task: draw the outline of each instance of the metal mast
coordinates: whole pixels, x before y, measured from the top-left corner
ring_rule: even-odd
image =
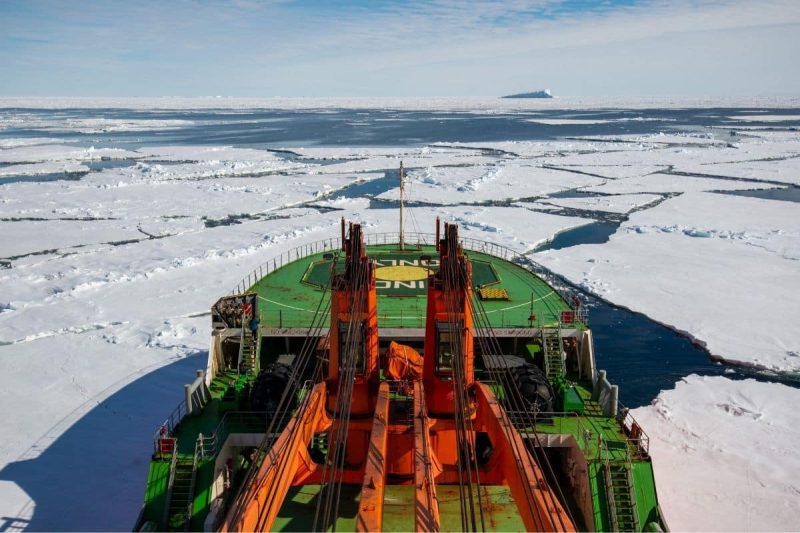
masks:
[[[403,217],[404,185],[404,169],[402,161],[400,163],[400,170],[399,174],[400,184],[400,215],[399,238],[399,246],[401,251],[405,250],[404,249],[404,238]]]

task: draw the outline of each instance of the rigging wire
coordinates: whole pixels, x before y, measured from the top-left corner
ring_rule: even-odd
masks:
[[[457,243],[451,242],[448,248],[448,257],[440,266],[442,285],[446,307],[446,312],[451,353],[451,372],[455,404],[454,421],[456,428],[457,461],[462,525],[463,531],[477,531],[476,506],[480,520],[481,529],[485,530],[479,471],[475,449],[475,434],[472,423],[471,411],[464,364],[466,359],[466,350],[462,343],[466,325],[463,312],[468,299],[469,286],[463,281],[468,278],[463,256],[459,257]],[[477,488],[477,497],[473,490],[473,477]]]
[[[497,365],[485,364],[487,370],[493,378],[501,384],[508,397],[504,398],[530,430],[533,435],[536,447],[543,450],[543,446],[535,429],[536,419],[530,415],[527,402],[522,395],[515,380],[510,378],[512,370],[507,361],[503,356],[503,351],[491,325],[484,306],[477,296],[473,295],[470,301],[474,319],[481,324],[481,328],[487,335],[476,337],[481,345],[483,355],[496,354],[495,358],[502,366],[502,370],[497,370]],[[530,457],[537,466],[541,469],[544,464],[552,479],[556,480],[555,485],[562,502],[565,501],[563,491],[555,476],[551,463],[543,453],[541,462],[533,453]],[[544,491],[545,498],[549,499],[551,507],[555,508],[555,496],[552,491]],[[567,505],[563,507],[574,524],[574,519]],[[562,527],[566,527],[563,517],[559,514],[558,519]],[[538,516],[538,512],[531,515]],[[526,483],[526,488],[530,487]]]
[[[406,197],[408,204],[405,205],[405,209],[407,210],[410,215],[412,226],[416,235],[418,236],[422,234],[420,227],[415,216],[414,211],[410,205],[412,195],[414,191],[413,181],[409,180],[406,186]]]
[[[266,430],[265,435],[254,454],[252,462],[244,480],[240,486],[233,501],[237,501],[241,498],[246,498],[233,511],[230,522],[235,523],[240,521],[245,510],[249,507],[255,492],[247,494],[247,490],[254,485],[259,486],[263,484],[270,472],[270,468],[259,475],[260,466],[268,452],[279,456],[283,453],[283,449],[276,450],[272,449],[278,435],[277,430],[285,426],[291,415],[290,403],[292,397],[296,395],[302,377],[306,373],[312,354],[316,348],[316,342],[322,337],[321,332],[330,309],[331,302],[328,296],[328,291],[326,286],[320,296],[315,313],[309,326],[304,343],[296,360],[293,364],[291,372],[274,414]],[[311,382],[316,383],[321,376],[322,365],[318,357],[316,361]],[[260,525],[264,518],[265,512],[273,503],[271,499],[266,506],[259,504],[259,515],[257,520]],[[296,410],[298,414],[303,412],[307,405],[310,395],[306,395]],[[293,430],[297,429],[296,425]]]
[[[339,380],[333,414],[339,418],[334,421],[336,428],[333,442],[329,443],[314,520],[313,530],[327,530],[330,526],[335,532],[343,479],[350,417],[352,410],[352,396],[360,350],[366,350],[366,333],[363,318],[365,312],[364,305],[368,297],[371,268],[369,262],[360,256],[361,250],[361,242],[359,242],[358,257],[352,257],[357,253],[353,250],[348,266],[348,275],[345,280],[351,296],[346,335],[339,354]],[[366,363],[366,352],[363,356]]]

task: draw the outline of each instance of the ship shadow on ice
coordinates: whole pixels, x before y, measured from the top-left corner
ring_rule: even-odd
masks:
[[[67,531],[95,531],[131,530],[141,509],[150,455],[153,450],[153,433],[183,397],[183,384],[193,380],[195,370],[206,366],[207,351],[195,353],[141,376],[96,405],[50,443],[45,436],[15,462],[11,462],[0,471],[0,481],[12,482],[32,500],[32,510],[20,509],[21,516],[0,516],[0,532],[17,530],[38,531],[56,530]]]

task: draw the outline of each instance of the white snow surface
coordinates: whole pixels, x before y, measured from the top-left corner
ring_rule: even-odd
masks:
[[[714,355],[723,359],[778,371],[800,372],[800,341],[797,335],[797,325],[800,321],[800,300],[791,296],[800,291],[800,219],[796,203],[709,193],[685,193],[650,209],[634,213],[605,244],[578,246],[536,254],[536,259],[588,290],[608,300],[649,316],[697,339]]]
[[[639,177],[625,178],[610,180],[600,184],[583,188],[586,192],[595,192],[605,194],[647,193],[670,193],[716,191],[751,190],[776,188],[780,186],[756,181],[744,181],[714,178],[655,173]]]
[[[56,144],[48,145],[36,144],[34,145],[26,145],[0,150],[0,163],[30,163],[52,161],[87,161],[105,159],[123,159],[136,158],[137,154],[128,150],[113,148],[97,148],[93,147],[83,148],[72,145]]]
[[[753,115],[737,115],[729,117],[732,120],[748,121],[769,122],[800,121],[800,115],[785,115],[763,114],[757,114]]]
[[[98,134],[102,133],[147,131],[178,128],[194,124],[194,121],[169,119],[117,119],[101,118],[43,117],[35,114],[15,113],[7,116],[0,111],[0,130],[16,127],[23,123],[27,128],[44,132],[52,132],[71,131],[89,134]]]
[[[88,173],[90,168],[76,161],[49,161],[51,162],[34,163],[14,165],[0,166],[0,178],[11,176],[31,176],[63,173],[67,174],[82,173]]]
[[[148,160],[179,162],[222,161],[284,161],[281,157],[272,151],[247,148],[240,148],[228,146],[163,146],[161,147],[143,147],[136,152]]]
[[[443,167],[430,167],[409,172],[409,184],[406,197],[411,201],[442,204],[454,204],[488,200],[499,201],[511,201],[525,198],[538,197],[564,190],[602,184],[602,180],[595,177],[549,169],[538,166],[501,162],[488,166],[473,166],[453,168]],[[399,200],[399,188],[395,188],[378,196],[379,199]]]
[[[652,405],[636,409],[632,412],[650,437],[650,450],[657,482],[659,502],[671,531],[792,531],[800,524],[800,507],[797,503],[800,492],[800,457],[797,453],[797,443],[800,439],[800,427],[797,423],[797,406],[800,401],[800,390],[782,384],[764,383],[751,379],[734,381],[723,377],[704,377],[690,375],[677,383],[673,390],[663,391]]]

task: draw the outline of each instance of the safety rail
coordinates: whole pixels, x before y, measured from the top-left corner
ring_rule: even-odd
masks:
[[[181,401],[165,420],[156,430],[153,436],[154,450],[154,454],[162,454],[162,443],[169,441],[177,441],[173,438],[175,429],[186,414],[186,406],[185,401]]]
[[[266,431],[266,425],[268,417],[275,414],[273,412],[261,411],[228,411],[224,416],[210,436],[198,435],[195,453],[196,457],[203,460],[215,457],[219,452],[221,447],[227,439],[227,437],[237,429],[244,429],[240,432],[261,432]]]
[[[588,325],[588,310],[581,304],[580,293],[567,285],[563,280],[529,257],[503,245],[468,237],[461,237],[460,242],[464,249],[482,253],[507,260],[535,274],[546,281],[562,298],[574,313],[574,319]],[[297,246],[259,265],[237,284],[230,294],[241,294],[251,287],[266,275],[286,265],[313,255],[328,252],[333,253],[341,250],[341,241],[339,237],[333,237]],[[365,245],[370,246],[399,244],[399,232],[364,234]],[[435,246],[435,235],[426,233],[404,233],[405,246]]]
[[[312,255],[327,252],[334,252],[341,249],[341,241],[339,237],[334,237],[300,245],[285,252],[259,265],[255,268],[244,278],[237,285],[229,294],[241,294],[266,275],[288,264]]]
[[[632,444],[634,449],[644,457],[649,457],[649,437],[635,419],[628,408],[619,403],[618,420],[625,432],[629,437],[628,441]]]

